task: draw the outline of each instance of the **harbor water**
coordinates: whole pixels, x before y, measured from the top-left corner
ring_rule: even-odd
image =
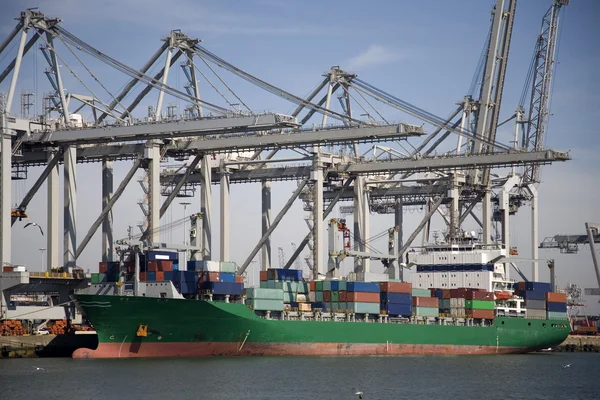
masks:
[[[230,399],[327,399],[336,400],[357,399],[353,389],[361,391],[365,400],[402,399],[420,400],[443,399],[582,399],[595,398],[600,391],[598,376],[600,369],[600,355],[593,353],[538,353],[525,355],[365,357],[280,357],[168,359],[77,360],[69,359],[22,359],[0,360],[0,384],[3,399],[26,398],[59,398],[104,400],[201,399],[221,400]]]

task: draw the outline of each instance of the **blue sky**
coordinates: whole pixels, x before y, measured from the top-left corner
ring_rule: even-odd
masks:
[[[110,0],[102,1],[53,0],[3,2],[0,6],[0,38],[4,38],[15,24],[19,11],[29,7],[38,7],[47,15],[60,17],[64,28],[99,49],[133,67],[139,68],[160,45],[160,40],[172,29],[180,29],[189,36],[201,38],[205,47],[248,72],[298,95],[305,95],[315,86],[330,66],[335,65],[359,74],[360,78],[403,99],[442,117],[448,115],[469,88],[490,24],[491,0],[441,1],[378,1],[366,2],[288,1],[260,0],[239,2]],[[599,47],[594,39],[600,37],[600,30],[595,19],[600,11],[600,3],[594,0],[578,0],[563,9],[549,124],[546,144],[550,149],[571,150],[572,162],[544,167],[540,194],[540,238],[564,232],[582,232],[585,220],[600,220],[597,204],[600,182],[594,169],[600,140],[593,129],[600,104],[600,88],[594,72],[600,60]],[[551,4],[551,0],[518,2],[500,119],[511,115],[518,104],[543,14]],[[232,188],[232,257],[240,264],[260,237],[260,188],[256,185],[239,185]],[[100,165],[82,165],[78,170],[78,239],[82,238],[100,210]],[[589,252],[587,248],[578,255],[565,256],[549,251],[540,251],[540,256],[557,258],[559,285],[571,282],[586,286],[595,281]],[[291,112],[295,106],[224,72],[223,77],[252,109]],[[305,233],[302,208],[299,202],[284,219],[273,240],[274,262],[278,245],[291,255],[290,241],[299,243]],[[141,213],[135,201],[142,196],[139,186],[133,183],[115,208],[115,237],[124,237],[126,226],[141,220]],[[14,227],[14,262],[35,266],[40,255],[31,249],[45,247],[45,241]],[[20,88],[35,89],[39,96],[50,89],[41,73],[45,67],[42,56],[33,57],[33,51],[24,61]],[[127,81],[127,77],[85,56],[85,62],[111,91],[116,91]],[[527,232],[528,210],[523,207],[512,221],[513,240],[526,256],[530,246]],[[79,261],[94,271],[100,258],[100,238],[97,234]],[[294,189],[293,183],[275,183],[274,187],[273,212],[274,216]],[[45,191],[43,187],[28,209],[33,220],[45,222]],[[40,169],[31,169],[29,181],[13,184],[13,201],[18,201],[33,182]],[[371,231],[373,235],[394,224],[391,216],[372,215]],[[67,90],[85,93],[80,84],[62,67]],[[169,84],[181,88],[185,79],[179,67],[170,74]],[[84,69],[65,52],[65,59],[86,82],[91,82]],[[418,210],[407,214],[405,232],[414,228],[421,217]],[[513,127],[509,124],[499,130],[497,137],[506,144],[510,140]],[[385,108],[388,119],[416,122],[413,118]],[[166,214],[168,220],[182,217],[182,207],[178,206]],[[140,117],[144,116],[148,105],[155,104],[155,95],[138,107]],[[124,176],[130,164],[121,163],[116,166],[117,179]],[[218,189],[214,187],[214,222],[218,221]],[[218,99],[207,87],[203,91],[209,101]],[[215,226],[213,249],[218,250],[218,226]],[[99,86],[89,84],[102,98],[108,98]],[[197,212],[200,200],[195,199],[191,209]],[[0,87],[1,92],[7,92],[8,78]],[[0,58],[0,68],[4,68],[9,60]],[[181,237],[182,232],[172,232],[171,237]],[[542,266],[542,278],[548,278]]]

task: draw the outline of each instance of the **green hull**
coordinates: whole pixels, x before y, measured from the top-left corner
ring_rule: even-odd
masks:
[[[327,355],[464,354],[523,353],[556,346],[564,341],[569,332],[569,321],[513,318],[496,318],[492,326],[452,326],[387,323],[268,320],[257,316],[246,306],[242,304],[179,299],[164,299],[124,296],[76,295],[77,301],[98,333],[99,345],[96,350],[79,349],[72,356],[76,358],[242,355]],[[137,332],[140,325],[147,325],[147,336],[139,336]]]

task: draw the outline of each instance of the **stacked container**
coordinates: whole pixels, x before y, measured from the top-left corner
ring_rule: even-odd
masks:
[[[380,314],[380,284],[376,282],[346,282],[346,309],[351,312],[361,314]]]
[[[173,271],[169,272],[165,272],[165,278],[170,277],[172,282],[175,287],[182,295],[191,294],[196,294],[197,292],[198,276],[196,271]]]
[[[431,292],[427,289],[414,289],[413,287],[412,292],[413,298],[412,296],[413,316],[434,317],[439,317],[439,299],[436,297],[431,297]]]
[[[546,292],[546,319],[557,319],[564,320],[568,319],[567,314],[567,295],[564,293]]]
[[[95,280],[99,281],[91,283],[114,282],[118,282],[120,273],[120,264],[117,260],[117,262],[99,262],[99,273]]]
[[[380,309],[391,316],[412,316],[412,283],[394,282],[380,282]]]
[[[547,317],[546,302],[546,293],[551,292],[551,286],[549,283],[541,282],[519,282],[517,285],[517,295],[525,299],[526,315],[527,318],[541,318],[543,319]]]
[[[254,310],[261,311],[282,311],[284,308],[284,304],[283,300],[284,294],[282,289],[254,288],[246,288],[246,304]]]
[[[345,312],[347,309],[347,281],[335,281],[317,281],[308,283],[310,291],[309,296],[309,301],[312,301],[312,309],[320,309],[326,312]],[[312,289],[314,286],[314,292]]]
[[[451,297],[449,289],[430,289],[431,297],[435,297],[438,298],[439,304],[439,313],[442,315],[451,315]]]
[[[140,265],[140,281],[149,281],[154,282],[158,281],[171,280],[167,278],[172,275],[167,272],[173,272],[173,262],[169,260],[149,260],[146,265]],[[167,274],[165,277],[165,272]]]

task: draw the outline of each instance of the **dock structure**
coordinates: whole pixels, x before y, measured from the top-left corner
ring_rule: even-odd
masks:
[[[447,241],[454,242],[467,218],[473,218],[481,226],[483,242],[492,246],[492,221],[501,223],[500,240],[493,243],[510,249],[509,222],[519,207],[529,204],[532,210],[532,251],[537,255],[538,187],[540,166],[570,160],[569,153],[544,148],[547,113],[559,11],[564,2],[555,2],[544,19],[535,60],[543,60],[545,67],[535,62],[529,109],[519,104],[514,116],[506,121],[498,121],[517,0],[496,0],[479,96],[466,95],[444,120],[333,65],[305,99],[271,84],[224,60],[179,30],[170,31],[157,50],[139,70],[109,56],[66,29],[60,19],[49,17],[32,8],[22,12],[16,26],[0,44],[0,55],[5,55],[10,43],[17,43],[13,60],[0,76],[0,83],[10,77],[10,86],[0,114],[0,257],[4,265],[11,265],[11,229],[43,185],[47,183],[46,268],[48,273],[62,267],[66,274],[77,270],[78,261],[99,228],[101,231],[102,262],[116,261],[112,208],[140,171],[142,223],[133,239],[161,244],[160,219],[178,197],[194,198],[198,186],[200,215],[188,243],[183,243],[191,260],[230,260],[231,184],[261,184],[262,236],[239,267],[243,274],[259,252],[262,256],[261,270],[271,267],[271,238],[280,222],[297,200],[310,215],[306,219],[309,229],[284,266],[288,269],[308,246],[311,274],[315,278],[330,274],[324,237],[327,218],[337,205],[352,203],[354,251],[362,255],[355,258],[354,272],[370,272],[368,251],[372,213],[393,214],[388,227],[395,227],[387,268],[398,268],[409,248],[423,231],[423,244],[428,240],[432,215],[441,214],[447,227]],[[32,117],[17,113],[13,103],[25,71],[20,67],[36,43],[48,64],[47,76],[52,91],[44,98],[44,115]],[[78,179],[78,164],[101,163],[102,206],[89,228],[78,225],[77,192],[86,184]],[[120,91],[102,99],[85,83],[96,77],[75,73],[70,54],[81,54],[122,72],[128,79]],[[226,84],[222,74],[231,74],[297,106],[291,114],[252,111],[232,87]],[[10,205],[12,180],[27,178],[27,168],[45,167],[15,209]],[[272,218],[272,183],[292,180],[299,184],[281,210]],[[226,100],[224,105],[207,101],[198,81],[207,76],[201,65],[216,77],[211,85]],[[403,226],[403,211],[408,207],[426,207],[425,217],[412,232]],[[389,122],[372,104],[383,104],[422,123]],[[498,127],[514,119],[515,139],[511,144],[499,143],[496,133]],[[182,88],[169,84],[169,73],[178,60],[187,80]],[[62,74],[76,77],[85,95],[65,90]],[[112,168],[119,162],[130,166],[125,178],[115,188]],[[212,203],[212,186],[219,185],[220,218],[215,218]],[[138,112],[150,92],[159,95],[144,117]],[[220,251],[213,250],[213,221],[219,221]],[[63,254],[59,254],[59,219],[63,218]],[[71,279],[66,277],[28,275],[28,280]],[[185,113],[177,113],[170,100],[184,101]],[[63,170],[62,210],[60,210],[59,169]],[[537,261],[532,261],[532,280],[538,279]],[[224,83],[229,101],[213,82]],[[493,168],[503,168],[504,175],[491,174]],[[75,58],[89,71],[83,56]],[[365,115],[357,111],[370,107]]]

